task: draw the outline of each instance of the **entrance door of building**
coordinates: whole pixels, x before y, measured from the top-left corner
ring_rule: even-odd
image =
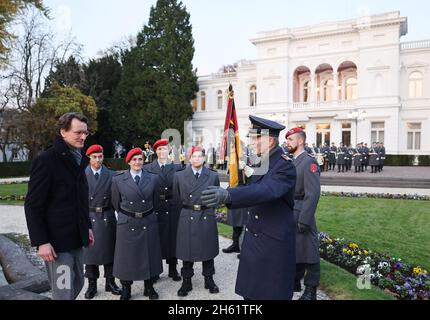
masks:
[[[316,144],[317,146],[324,145],[324,143],[327,143],[327,145],[330,145],[330,124],[317,124],[316,127]]]

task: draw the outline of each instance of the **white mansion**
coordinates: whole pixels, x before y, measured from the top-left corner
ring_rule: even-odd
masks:
[[[252,61],[241,61],[236,65],[206,76],[199,76],[199,91],[193,104],[195,111],[192,124],[195,141],[207,147],[211,143],[217,146],[224,125],[227,103],[227,88],[231,82],[235,91],[235,102],[241,136],[245,137],[249,127],[248,115],[253,114],[283,123],[288,128],[299,126],[306,130],[309,144],[316,143],[333,142],[337,145],[341,142],[354,145],[359,142],[384,142],[389,154],[430,154],[430,40],[403,43],[399,39],[407,33],[407,18],[401,16],[398,11],[349,20],[290,29],[286,28],[257,34],[251,41],[257,48],[257,59]],[[284,131],[281,135],[281,143],[284,139]]]

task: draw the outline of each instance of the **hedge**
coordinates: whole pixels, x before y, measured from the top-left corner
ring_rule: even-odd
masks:
[[[31,161],[24,162],[5,162],[7,163],[0,162],[0,178],[21,177],[27,177],[30,175],[31,165]],[[128,168],[128,165],[124,161],[124,159],[116,159],[108,158],[103,161],[107,166],[113,170],[123,170]]]

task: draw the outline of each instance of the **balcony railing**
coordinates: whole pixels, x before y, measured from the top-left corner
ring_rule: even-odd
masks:
[[[344,107],[356,107],[357,103],[357,100],[339,100],[335,101],[327,101],[319,102],[321,101],[313,102],[296,102],[292,103],[292,108],[298,110],[302,109],[317,108],[323,108]]]
[[[401,48],[402,50],[407,49],[417,49],[426,48],[430,48],[430,38],[429,40],[413,41],[409,42],[401,43]]]

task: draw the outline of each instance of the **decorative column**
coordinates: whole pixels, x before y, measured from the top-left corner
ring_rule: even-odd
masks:
[[[312,103],[316,102],[316,93],[315,78],[315,74],[311,72],[310,77],[310,103]]]
[[[338,80],[338,75],[337,71],[333,73],[333,83],[334,81],[332,96],[333,101],[335,101],[335,103],[338,99],[338,85],[339,87]]]

